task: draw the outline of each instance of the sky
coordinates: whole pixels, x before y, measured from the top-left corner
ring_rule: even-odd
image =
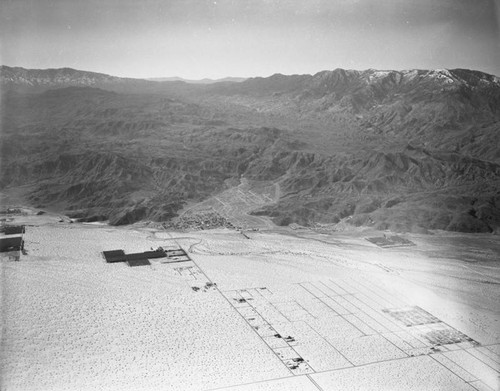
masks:
[[[500,76],[500,0],[183,0],[1,0],[0,5],[0,64],[42,69],[68,67],[120,76],[142,78],[180,76],[188,79],[266,76],[276,73],[289,74],[309,74],[337,68],[354,69],[403,69],[460,68],[475,69]]]

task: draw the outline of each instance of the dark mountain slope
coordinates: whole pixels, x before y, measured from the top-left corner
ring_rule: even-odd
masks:
[[[260,215],[270,215],[279,225],[295,222],[305,225],[320,223],[336,223],[349,216],[349,222],[356,225],[375,225],[380,228],[390,228],[394,230],[413,230],[434,229],[466,230],[490,232],[499,225],[500,187],[500,165],[451,153],[432,153],[409,146],[403,150],[392,152],[374,152],[365,157],[331,157],[322,159],[315,155],[291,153],[283,154],[269,163],[267,171],[257,173],[257,179],[279,176],[282,198],[278,204],[255,212]],[[465,216],[469,222],[457,225]],[[476,208],[482,208],[483,214],[476,213]],[[280,172],[276,173],[276,167],[282,168]]]
[[[499,158],[495,141],[499,141],[498,124],[500,109],[500,81],[497,77],[480,72],[457,69],[430,71],[419,70],[403,71],[349,71],[339,69],[332,71],[325,71],[312,75],[285,76],[275,75],[266,79],[256,78],[232,85],[216,84],[205,89],[211,101],[223,100],[233,105],[251,109],[261,115],[277,118],[285,123],[303,121],[314,123],[319,130],[313,135],[319,139],[318,144],[328,143],[331,135],[327,133],[330,127],[336,129],[347,129],[351,135],[361,129],[362,139],[373,138],[377,147],[384,143],[405,145],[409,143],[434,149],[461,150],[478,157],[495,160]]]
[[[34,186],[28,196],[32,203],[61,210],[74,211],[79,216],[108,216],[114,224],[128,223],[145,218],[164,220],[172,217],[185,201],[199,201],[223,189],[225,180],[240,176],[248,164],[260,151],[279,137],[280,131],[261,128],[242,130],[234,128],[217,129],[206,125],[212,116],[210,111],[196,105],[188,104],[156,95],[126,95],[90,88],[71,87],[37,94],[20,94],[12,92],[5,94],[2,101],[4,113],[1,144],[2,149],[0,186],[4,189],[29,184]]]
[[[500,226],[500,81],[494,76],[468,70],[406,71],[326,71],[314,74],[249,79],[239,83],[218,83],[207,85],[188,85],[183,82],[147,84],[99,75],[77,77],[73,70],[51,71],[51,86],[61,87],[67,84],[85,85],[90,77],[101,88],[71,87],[26,94],[20,71],[10,68],[19,78],[1,79],[10,86],[2,96],[1,172],[0,183],[3,190],[25,185],[32,203],[69,211],[75,215],[110,217],[114,224],[128,223],[144,218],[162,220],[171,218],[183,203],[201,201],[243,178],[273,182],[279,185],[281,197],[278,203],[253,212],[271,216],[278,225],[296,222],[307,225],[342,222],[402,230],[442,229],[489,232]],[[42,70],[38,78],[49,77]]]

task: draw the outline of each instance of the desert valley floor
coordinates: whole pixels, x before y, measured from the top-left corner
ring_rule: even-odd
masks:
[[[244,233],[225,229],[179,233],[138,226],[123,227],[65,222],[46,216],[19,216],[13,222],[26,225],[24,236],[26,253],[17,262],[1,255],[1,330],[0,389],[5,390],[281,390],[498,390],[500,386],[500,310],[498,302],[500,282],[500,237],[488,234],[464,234],[437,232],[432,235],[402,235],[416,244],[411,247],[381,248],[365,239],[384,235],[380,232],[365,230],[324,235],[304,229],[271,229]],[[124,263],[105,263],[101,251],[123,249],[126,253],[159,248],[184,248],[192,260],[172,263],[163,259],[151,260],[151,266],[131,267]]]

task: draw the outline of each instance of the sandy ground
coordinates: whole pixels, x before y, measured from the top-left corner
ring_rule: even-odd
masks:
[[[444,233],[408,237],[416,247],[381,249],[364,238],[382,234],[368,231],[321,236],[306,230],[251,232],[246,237],[234,231],[218,230],[189,233],[170,233],[135,227],[119,228],[105,226],[62,223],[49,216],[24,216],[22,221],[28,225],[24,236],[28,253],[17,263],[1,257],[1,288],[2,319],[0,389],[5,390],[343,390],[500,390],[500,310],[498,302],[500,281],[500,238],[489,235],[463,235]],[[131,268],[124,264],[105,264],[101,254],[103,250],[143,251],[158,247],[188,249],[192,261],[172,264],[153,259],[151,266]]]

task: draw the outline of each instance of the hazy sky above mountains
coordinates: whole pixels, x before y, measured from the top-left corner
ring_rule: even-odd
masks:
[[[500,0],[200,0],[2,0],[0,7],[0,64],[30,68],[55,68],[66,67],[132,77],[150,77],[179,76],[192,79],[232,76],[266,76],[276,73],[315,73],[322,70],[340,68],[354,69],[465,68],[480,70],[500,76]]]

